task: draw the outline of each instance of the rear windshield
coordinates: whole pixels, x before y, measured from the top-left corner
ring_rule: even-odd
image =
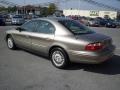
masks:
[[[59,20],[58,22],[60,23],[68,29],[74,34],[76,35],[83,34],[87,34],[94,33],[94,31],[93,31],[87,27],[74,20]]]

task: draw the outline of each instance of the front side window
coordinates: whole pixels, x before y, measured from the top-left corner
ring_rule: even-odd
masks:
[[[76,21],[72,20],[59,20],[61,21],[57,21],[60,23],[73,33],[76,35],[77,34],[86,34],[93,33],[93,31],[87,27],[83,25]]]
[[[21,28],[22,28],[26,31],[32,32],[36,29],[35,22],[36,21],[30,21],[26,23],[21,26]]]
[[[54,34],[55,30],[54,26],[50,23],[46,21],[40,20],[38,21],[37,22],[37,26],[36,31],[40,33],[49,34]]]

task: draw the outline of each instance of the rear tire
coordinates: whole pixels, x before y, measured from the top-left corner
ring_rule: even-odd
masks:
[[[67,54],[63,49],[59,48],[56,48],[52,49],[50,53],[50,57],[52,64],[56,67],[60,69],[66,68],[67,67],[69,63],[69,59]]]

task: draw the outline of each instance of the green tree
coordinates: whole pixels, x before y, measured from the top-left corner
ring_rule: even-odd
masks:
[[[42,7],[41,10],[41,16],[45,17],[48,16],[48,8],[46,7]]]
[[[12,13],[15,12],[16,12],[17,8],[16,6],[12,7],[8,6],[10,7],[0,7],[0,12],[2,12],[11,13],[12,11]]]
[[[7,8],[5,7],[0,7],[0,12],[4,12],[2,11],[7,12]]]
[[[51,15],[54,13],[56,13],[54,12],[58,9],[57,8],[56,4],[52,3],[50,3],[48,7],[48,14]]]
[[[9,13],[13,12],[11,13],[16,12],[17,8],[16,6],[12,7],[8,7],[7,9]]]

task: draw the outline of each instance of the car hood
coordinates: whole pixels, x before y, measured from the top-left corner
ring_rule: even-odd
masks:
[[[76,39],[79,40],[87,41],[87,42],[91,43],[96,42],[100,42],[106,40],[110,40],[112,39],[108,36],[101,34],[97,33],[93,33],[91,34],[86,34],[80,35],[76,35]]]

